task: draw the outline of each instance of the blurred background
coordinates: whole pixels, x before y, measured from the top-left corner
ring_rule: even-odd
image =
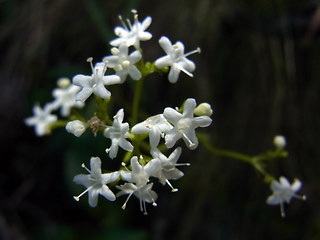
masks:
[[[0,0],[0,45],[1,51],[0,80],[1,84],[0,119],[1,164],[0,173],[0,239],[153,239],[229,239],[320,239],[320,159],[319,142],[320,116],[319,112],[320,62],[320,2],[315,0],[298,1],[272,0],[164,0],[160,1],[140,0],[68,0]],[[152,114],[160,113],[167,106],[178,106],[188,97],[195,97],[198,103],[205,101],[213,106],[213,124],[208,128],[198,130],[210,133],[212,142],[215,146],[254,155],[273,148],[272,140],[275,135],[282,134],[287,137],[289,158],[272,161],[269,170],[276,177],[285,176],[291,181],[297,177],[305,184],[299,193],[307,195],[308,201],[293,200],[286,208],[287,218],[281,218],[279,207],[265,205],[265,199],[272,193],[262,178],[252,167],[244,163],[211,155],[200,145],[194,152],[184,148],[180,162],[191,162],[191,167],[183,168],[185,177],[172,182],[180,191],[172,194],[168,188],[156,184],[155,188],[159,195],[158,207],[148,206],[148,217],[140,213],[138,200],[132,197],[125,211],[121,209],[125,196],[111,203],[100,197],[98,208],[89,208],[86,195],[77,204],[72,197],[85,189],[72,183],[73,175],[86,172],[80,166],[83,161],[88,165],[91,156],[105,157],[106,140],[102,137],[93,138],[89,133],[78,139],[62,129],[55,131],[51,136],[39,138],[35,136],[33,128],[24,126],[24,119],[32,114],[32,106],[38,101],[41,105],[52,100],[51,92],[60,77],[72,77],[77,73],[92,74],[86,59],[92,56],[97,62],[110,53],[108,42],[115,38],[113,28],[119,24],[118,14],[132,19],[131,11],[134,7],[138,11],[141,22],[148,15],[154,20],[148,30],[154,36],[149,42],[142,42],[146,60],[153,61],[164,54],[157,41],[163,34],[175,42],[179,40],[185,44],[186,52],[201,47],[202,53],[190,57],[197,65],[193,80],[182,73],[176,85],[170,84],[165,76],[151,75],[146,79],[141,106]],[[114,114],[122,106],[128,111],[134,83],[127,81],[124,85],[111,87],[114,104]]]

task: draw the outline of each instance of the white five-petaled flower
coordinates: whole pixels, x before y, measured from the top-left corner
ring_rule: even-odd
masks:
[[[159,43],[160,45],[167,55],[160,58],[155,61],[155,63],[156,67],[160,68],[164,68],[165,67],[170,66],[170,70],[168,76],[169,82],[173,83],[177,82],[180,71],[181,71],[187,74],[188,76],[193,77],[192,73],[195,69],[195,65],[193,61],[187,59],[188,56],[194,53],[200,53],[200,47],[195,50],[188,53],[184,54],[184,47],[183,43],[179,41],[172,45],[171,41],[166,37],[164,36],[160,38]]]
[[[69,116],[71,107],[81,108],[84,106],[84,102],[76,101],[76,94],[82,89],[78,86],[76,86],[72,84],[70,84],[67,88],[63,89],[64,88],[57,88],[53,90],[52,94],[55,99],[53,103],[54,108],[57,109],[61,107],[61,108],[60,112],[63,117],[65,117]]]
[[[154,176],[156,171],[158,171],[160,164],[160,160],[156,159],[151,160],[145,167],[143,164],[143,160],[141,156],[141,166],[138,161],[138,157],[134,156],[130,160],[132,171],[127,170],[125,171],[120,171],[121,178],[128,182],[120,186],[116,187],[122,191],[117,193],[117,197],[125,194],[129,194],[125,202],[122,207],[124,210],[126,207],[126,205],[132,194],[139,198],[140,204],[140,209],[145,215],[147,214],[146,207],[146,202],[151,203],[152,201],[153,206],[158,206],[155,202],[157,198],[156,192],[152,190],[153,183],[149,183],[149,176]]]
[[[119,172],[115,172],[102,174],[101,169],[101,161],[99,157],[92,157],[90,160],[90,164],[91,170],[87,169],[83,163],[82,167],[86,169],[90,174],[80,174],[75,176],[73,180],[75,182],[78,184],[84,185],[87,189],[78,196],[74,196],[75,200],[79,201],[80,197],[88,191],[88,197],[90,207],[96,207],[98,202],[98,196],[99,194],[103,196],[110,201],[114,201],[116,198],[112,191],[108,188],[107,184],[115,181],[119,176]]]
[[[104,76],[107,69],[107,63],[98,62],[93,68],[92,58],[88,58],[87,62],[90,62],[91,67],[92,71],[92,75],[90,76],[79,74],[73,77],[73,84],[82,88],[76,95],[76,101],[85,102],[88,97],[93,93],[100,97],[104,99],[108,99],[111,95],[110,91],[105,88],[106,85],[111,85],[120,83],[121,81],[120,77],[116,75],[112,75]]]
[[[137,49],[141,48],[140,47],[140,41],[146,41],[150,39],[151,39],[152,35],[151,33],[145,31],[149,26],[150,25],[152,20],[149,16],[144,19],[142,23],[138,21],[138,15],[136,10],[131,10],[134,15],[134,22],[133,24],[127,19],[128,26],[126,25],[121,16],[119,16],[119,18],[123,26],[124,27],[119,27],[119,26],[114,29],[115,34],[119,37],[109,42],[113,46],[119,46],[124,43],[125,44],[129,47],[129,46],[133,46]]]
[[[34,126],[35,128],[35,132],[37,136],[42,136],[46,135],[50,133],[49,125],[57,121],[57,116],[50,113],[53,109],[53,107],[52,103],[48,103],[44,106],[43,110],[39,105],[34,105],[33,110],[34,116],[25,119],[25,124],[29,126]]]
[[[125,150],[128,151],[132,151],[134,148],[132,144],[127,140],[126,139],[129,135],[128,131],[129,129],[129,125],[127,122],[123,123],[124,116],[124,112],[121,108],[114,117],[113,125],[111,126],[107,126],[104,132],[104,136],[111,139],[112,143],[111,142],[111,147],[106,149],[106,152],[109,153],[109,157],[113,159],[117,156],[117,154],[119,146]]]
[[[181,138],[184,140],[189,149],[195,149],[198,145],[198,140],[195,133],[195,129],[198,127],[206,127],[210,125],[212,121],[210,117],[204,116],[194,117],[194,111],[196,107],[196,102],[194,98],[190,98],[185,101],[184,107],[183,114],[180,113],[174,109],[168,107],[164,109],[164,114],[163,112],[164,117],[174,125],[174,128],[169,131],[165,136],[165,143],[168,149],[169,148],[173,147],[177,140]]]
[[[103,62],[107,62],[107,67],[112,68],[116,71],[116,75],[118,75],[121,79],[121,83],[123,83],[126,79],[128,74],[134,80],[139,80],[142,76],[140,71],[138,69],[134,64],[138,62],[141,58],[142,57],[141,53],[137,50],[136,50],[129,55],[128,54],[128,47],[127,45],[123,43],[117,48],[115,47],[111,49],[112,56],[108,56],[103,58]]]
[[[163,114],[160,114],[153,116],[140,123],[139,123],[132,127],[132,133],[137,134],[149,133],[149,139],[151,147],[152,148],[156,148],[160,142],[160,138],[165,136],[163,135],[173,128],[171,124],[164,118]]]
[[[283,218],[285,215],[284,208],[283,204],[285,202],[289,204],[292,198],[296,198],[304,200],[306,200],[306,196],[300,196],[296,194],[300,189],[302,185],[302,183],[297,179],[296,178],[292,184],[290,184],[286,177],[280,177],[280,181],[279,182],[275,180],[273,181],[272,182],[270,187],[273,192],[273,194],[267,198],[267,204],[272,205],[280,205],[281,215]]]
[[[177,147],[167,158],[159,149],[152,149],[150,153],[154,159],[156,159],[160,160],[160,166],[153,176],[158,178],[160,182],[164,185],[167,183],[172,190],[172,192],[174,192],[178,191],[178,189],[173,187],[169,181],[170,180],[175,180],[182,177],[184,173],[176,168],[178,166],[188,166],[191,164],[185,163],[177,163],[178,160],[181,154],[181,147]]]

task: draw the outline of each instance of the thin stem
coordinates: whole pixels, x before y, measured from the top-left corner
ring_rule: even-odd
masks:
[[[132,111],[131,126],[133,126],[137,123],[139,114],[139,107],[141,96],[142,89],[145,76],[142,76],[140,80],[138,80],[135,90],[134,97],[132,105]]]
[[[199,140],[205,146],[207,150],[215,155],[221,156],[223,157],[227,157],[243,161],[248,163],[253,164],[254,158],[254,157],[233,151],[225,150],[214,147],[210,144],[206,136],[202,134],[197,134],[197,136]]]

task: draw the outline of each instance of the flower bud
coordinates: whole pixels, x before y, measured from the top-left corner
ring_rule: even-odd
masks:
[[[273,142],[274,144],[277,149],[283,149],[286,145],[286,141],[285,137],[281,135],[278,135],[274,137]]]
[[[73,120],[75,121],[71,121],[67,123],[66,128],[67,132],[74,134],[77,137],[79,137],[85,132],[86,128],[86,124],[82,122],[79,120]]]
[[[206,103],[203,103],[199,104],[196,108],[194,112],[195,115],[200,116],[211,116],[213,112],[210,104]]]
[[[63,78],[59,78],[57,81],[57,86],[62,89],[65,89],[69,87],[71,83],[70,79],[65,77]]]

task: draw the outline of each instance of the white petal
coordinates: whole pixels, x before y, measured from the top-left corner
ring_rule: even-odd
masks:
[[[81,185],[85,186],[87,189],[91,184],[90,185],[89,175],[83,174],[78,174],[80,175],[76,175],[73,179],[74,182]]]
[[[159,43],[161,47],[165,52],[165,53],[169,55],[170,53],[174,51],[174,49],[171,42],[167,37],[163,36],[159,39]]]
[[[110,201],[114,201],[116,198],[112,191],[105,185],[104,184],[100,190],[100,194]]]
[[[290,188],[291,186],[288,180],[286,179],[288,178],[286,178],[282,176],[281,178],[280,176],[280,183],[283,187]]]
[[[266,204],[272,205],[276,205],[281,203],[282,202],[281,197],[280,199],[278,195],[272,195],[268,197],[266,202],[268,203]]]
[[[180,69],[176,67],[174,66],[175,65],[171,66],[168,77],[169,82],[172,83],[176,83],[178,79],[180,73]]]
[[[76,101],[79,101],[84,102],[89,98],[93,91],[93,89],[92,88],[88,88],[87,87],[83,88],[80,92],[77,93],[76,97]]]
[[[124,139],[121,139],[119,142],[119,146],[125,150],[128,151],[132,152],[134,148],[132,144],[128,141]]]
[[[301,181],[300,181],[297,179],[295,179],[291,187],[291,189],[295,192],[299,191],[302,185]]]
[[[197,104],[196,103],[195,99],[191,98],[188,98],[185,103],[184,106],[183,113],[183,117],[188,117],[192,118]]]
[[[201,117],[197,117],[192,120],[192,123],[194,128],[201,127],[206,127],[210,125],[212,121],[212,119],[210,117],[206,116],[199,116]]]
[[[156,67],[161,69],[162,68],[166,67],[167,66],[171,66],[173,62],[172,63],[172,59],[168,56],[164,56],[159,58],[155,61],[155,63]]]
[[[90,162],[91,174],[94,176],[98,176],[100,179],[101,173],[101,161],[99,157],[91,157]]]
[[[182,114],[173,109],[173,108],[168,107],[164,109],[163,115],[167,120],[171,122],[175,125],[182,119]]]
[[[142,29],[145,30],[149,27],[152,21],[152,18],[149,16],[145,18],[141,24]]]
[[[96,207],[98,202],[99,189],[91,189],[91,191],[90,189],[88,193],[89,199],[88,199],[89,201],[89,205],[92,207]]]
[[[130,77],[134,80],[138,80],[141,79],[142,75],[141,73],[136,66],[132,66],[129,71],[129,73]]]
[[[132,127],[131,132],[135,134],[142,134],[150,131],[150,129],[148,128],[146,128],[146,124],[145,121],[140,123],[139,123]]]
[[[149,133],[149,137],[150,143],[151,148],[156,148],[158,145],[160,141],[161,134],[160,130],[157,127],[153,127]]]
[[[142,56],[140,52],[138,50],[134,51],[134,52],[130,54],[129,59],[130,63],[133,64],[134,64],[140,60]]]
[[[166,144],[167,148],[169,148],[173,147],[177,140],[181,138],[181,133],[177,130],[175,128],[171,130],[165,135],[165,146]]]

